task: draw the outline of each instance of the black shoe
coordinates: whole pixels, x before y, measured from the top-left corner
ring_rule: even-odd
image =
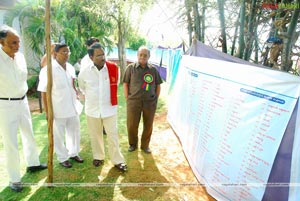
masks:
[[[75,157],[71,157],[69,158],[79,163],[83,163],[85,161],[79,156],[73,156]]]
[[[93,164],[96,168],[97,167],[101,165],[104,164],[104,160],[100,160],[95,159],[93,160]]]
[[[47,169],[47,165],[45,164],[41,164],[37,166],[33,166],[27,167],[27,172],[30,173],[40,171],[46,169]]]
[[[104,127],[103,128],[103,135],[107,135],[107,134]]]
[[[130,145],[130,147],[128,149],[129,152],[132,152],[136,150],[136,146]]]
[[[23,186],[22,186],[21,182],[13,182],[15,183],[10,183],[10,187],[12,191],[19,192],[21,192],[23,190]]]
[[[114,166],[116,167],[116,168],[123,172],[127,171],[127,165],[125,163],[121,163]]]
[[[65,161],[60,163],[60,165],[61,165],[66,168],[71,168],[72,166],[72,164],[67,160]]]
[[[150,154],[152,152],[150,148],[148,147],[146,148],[142,148],[142,149],[145,153]]]

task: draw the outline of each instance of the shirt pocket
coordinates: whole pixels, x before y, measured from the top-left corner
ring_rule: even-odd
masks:
[[[59,89],[63,89],[67,87],[67,81],[65,76],[59,75],[55,75],[55,78],[53,75],[53,88]]]
[[[97,80],[87,80],[86,83],[86,88],[89,89],[97,88],[99,84]]]

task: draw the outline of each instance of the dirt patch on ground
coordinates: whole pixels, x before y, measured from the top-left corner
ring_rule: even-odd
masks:
[[[28,99],[30,111],[33,113],[41,113],[39,112],[43,110],[40,110],[43,108],[42,103],[43,102],[38,100],[40,99],[32,99],[30,98]]]

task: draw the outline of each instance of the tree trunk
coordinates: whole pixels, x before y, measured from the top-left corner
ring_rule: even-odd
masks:
[[[240,29],[239,40],[238,57],[242,59],[243,57],[245,45],[244,39],[244,35],[245,19],[245,0],[243,0],[241,1],[241,5],[240,22]]]
[[[234,36],[232,44],[231,53],[232,57],[234,55],[235,47],[237,35],[238,30],[239,26],[239,21],[241,9],[239,11],[238,17],[236,21],[235,27]]]
[[[244,56],[244,60],[250,61],[249,60],[251,56],[253,44],[254,33],[253,31],[255,27],[255,23],[256,5],[257,0],[252,0],[251,3],[251,10],[248,25],[247,38],[245,51]]]
[[[187,16],[188,26],[189,43],[190,47],[192,44],[192,30],[193,32],[192,27],[192,22],[191,11],[191,7],[190,2],[189,0],[185,0],[186,16]]]
[[[219,17],[220,19],[221,27],[222,47],[222,52],[227,53],[227,47],[226,30],[225,22],[224,7],[224,0],[218,0]]]
[[[300,11],[299,8],[297,9],[295,9],[292,15],[291,21],[286,35],[284,38],[283,42],[283,49],[281,57],[281,69],[288,72],[291,68],[292,67],[291,54],[291,49],[294,44],[292,44],[292,41],[295,35],[295,34],[297,23],[299,16]],[[296,5],[300,5],[300,0],[296,0]]]
[[[194,20],[195,34],[195,38],[200,41],[201,39],[201,24],[200,17],[198,9],[198,3],[196,0],[193,5],[193,12]]]
[[[125,24],[124,20],[120,20],[120,18],[117,23],[118,23],[118,54],[120,70],[120,80],[121,84],[124,76],[124,75],[127,63],[126,60],[126,52],[125,48],[126,36],[126,31]]]
[[[201,26],[202,24],[201,35],[200,40],[203,44],[205,41],[205,28],[206,30],[205,23],[206,5],[203,4],[202,6],[201,19]]]
[[[254,38],[255,42],[254,41],[255,45],[255,56],[254,60],[256,64],[258,63],[258,59],[259,57],[258,53],[259,49],[258,37],[257,32],[257,28],[256,26],[255,36],[255,40]]]

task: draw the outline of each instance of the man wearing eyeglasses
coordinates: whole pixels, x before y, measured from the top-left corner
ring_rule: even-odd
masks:
[[[104,125],[106,129],[108,142],[108,152],[111,160],[115,167],[124,172],[127,170],[127,166],[124,162],[124,158],[120,151],[118,138],[117,117],[117,97],[118,75],[118,67],[114,63],[106,61],[105,58],[104,48],[97,42],[88,49],[88,53],[93,63],[81,71],[78,76],[78,81],[79,87],[85,96],[85,111],[87,119],[87,125],[91,141],[93,156],[93,165],[97,167],[103,164],[105,156],[103,135],[102,133]]]
[[[89,54],[86,54],[82,59],[80,65],[80,70],[84,70],[83,69],[92,65],[93,65],[93,62],[90,57]],[[86,44],[86,45],[88,49],[92,46],[97,43],[99,43],[99,39],[95,37],[91,37],[87,39]],[[106,135],[106,132],[104,126],[103,129],[103,134]]]
[[[69,47],[65,44],[56,44],[54,51],[54,55],[55,59],[53,60],[52,69],[53,84],[52,89],[52,101],[54,117],[53,125],[54,141],[54,148],[58,160],[63,167],[68,168],[72,167],[72,163],[68,160],[69,158],[79,163],[83,163],[84,160],[79,156],[80,146],[80,128],[79,111],[75,110],[78,103],[77,98],[77,92],[74,84],[74,80],[76,77],[74,67],[67,62],[69,58],[70,52]],[[46,114],[46,118],[48,118],[47,103],[46,95],[47,87],[47,66],[40,71],[38,90],[42,92],[42,97]],[[66,145],[64,145],[64,139],[66,139]]]

